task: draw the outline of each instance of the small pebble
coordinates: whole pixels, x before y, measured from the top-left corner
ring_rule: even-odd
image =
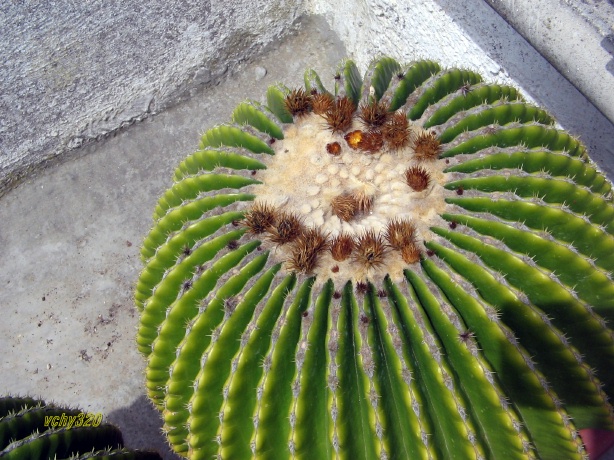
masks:
[[[266,68],[260,66],[256,66],[254,70],[255,77],[256,81],[258,81],[262,79],[266,76],[267,72]]]
[[[339,176],[344,179],[347,179],[349,177],[349,173],[346,169],[342,169],[339,173]]]
[[[361,169],[358,165],[354,165],[351,169],[351,171],[354,176],[358,176],[360,174],[361,170]]]
[[[305,203],[300,208],[300,212],[304,214],[307,214],[311,212],[311,207],[309,204]]]

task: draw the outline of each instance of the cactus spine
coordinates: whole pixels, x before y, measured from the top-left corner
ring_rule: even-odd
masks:
[[[204,133],[198,150],[177,166],[172,187],[161,197],[154,212],[154,225],[140,251],[145,265],[136,287],[135,300],[141,316],[136,343],[147,360],[147,393],[163,415],[167,436],[175,451],[190,458],[519,458],[583,458],[585,453],[578,428],[614,429],[613,410],[608,398],[614,393],[614,334],[607,324],[614,316],[614,211],[610,183],[590,160],[581,142],[555,127],[553,118],[540,108],[525,103],[516,88],[483,82],[479,75],[468,70],[444,69],[429,60],[402,66],[388,57],[372,62],[363,79],[351,59],[341,63],[330,93],[313,70],[305,72],[305,88],[291,91],[282,84],[268,88],[266,106],[250,100],[236,107],[230,124],[217,126]]]

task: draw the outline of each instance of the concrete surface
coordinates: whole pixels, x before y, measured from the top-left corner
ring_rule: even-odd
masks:
[[[278,80],[292,86],[301,84],[303,70],[310,65],[319,71],[324,81],[330,82],[336,62],[346,54],[355,57],[363,71],[370,55],[389,54],[403,62],[416,57],[430,57],[449,65],[463,64],[481,72],[487,79],[514,83],[558,117],[563,126],[581,137],[610,177],[614,177],[614,126],[499,16],[482,0],[465,0],[462,7],[453,0],[410,0],[396,6],[376,0],[341,0],[343,8],[331,8],[319,0],[306,6],[308,10],[323,15],[305,19],[294,34],[272,44],[257,59],[237,61],[235,72],[227,72],[215,87],[213,78],[205,89],[169,108],[97,142],[73,150],[71,158],[26,181],[0,198],[0,312],[0,348],[4,351],[0,366],[0,393],[28,393],[107,415],[107,419],[120,425],[130,447],[164,447],[158,415],[144,397],[143,361],[133,345],[138,317],[132,303],[132,289],[141,268],[138,249],[150,225],[150,217],[159,195],[171,184],[171,173],[179,161],[197,147],[199,134],[212,125],[227,120],[234,106],[246,97],[262,99],[268,85]],[[195,41],[195,50],[203,44]]]
[[[301,12],[301,2],[233,0],[232,4],[222,0],[161,0],[139,1],[97,0],[44,2],[27,0],[2,2],[0,6],[0,45],[4,61],[0,69],[0,195],[24,177],[29,176],[46,164],[84,144],[100,139],[121,128],[161,111],[170,104],[175,104],[204,85],[217,83],[227,71],[232,71],[243,60],[252,56],[285,31]]]
[[[485,0],[502,16],[595,105],[610,121],[614,122],[614,2],[610,0]]]

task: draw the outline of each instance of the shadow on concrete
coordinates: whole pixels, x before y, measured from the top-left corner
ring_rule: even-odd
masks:
[[[606,68],[610,73],[614,75],[614,34],[610,34],[603,38],[600,44],[612,57],[612,59],[607,63]]]
[[[172,452],[162,432],[162,420],[159,412],[152,404],[144,394],[133,402],[130,406],[115,410],[105,416],[105,421],[109,422],[117,426],[121,429],[126,447],[143,450],[153,450],[159,452],[162,456],[164,460],[179,460],[181,457]]]

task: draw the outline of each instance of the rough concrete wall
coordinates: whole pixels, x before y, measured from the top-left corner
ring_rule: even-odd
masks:
[[[593,102],[610,121],[614,122],[614,3],[610,0],[486,0],[496,10],[567,78],[585,95]]]
[[[180,100],[203,85],[216,83],[225,72],[232,71],[237,62],[248,58],[287,29],[301,11],[301,2],[286,2],[282,0],[153,0],[146,2],[136,0],[40,1],[4,1],[0,7],[0,47],[3,51],[3,64],[0,68],[0,195],[19,179],[46,162],[93,139],[97,139]]]
[[[346,45],[349,54],[364,70],[374,55],[382,54],[391,56],[402,62],[423,58],[433,59],[447,66],[458,66],[478,71],[487,81],[494,81],[519,87],[527,98],[544,107],[557,118],[561,126],[580,138],[588,147],[592,157],[614,181],[614,125],[585,97],[483,0],[340,0],[334,3],[323,0],[308,0],[308,11],[323,15]],[[569,35],[569,42],[580,42],[586,37]],[[611,97],[610,91],[603,95]]]

